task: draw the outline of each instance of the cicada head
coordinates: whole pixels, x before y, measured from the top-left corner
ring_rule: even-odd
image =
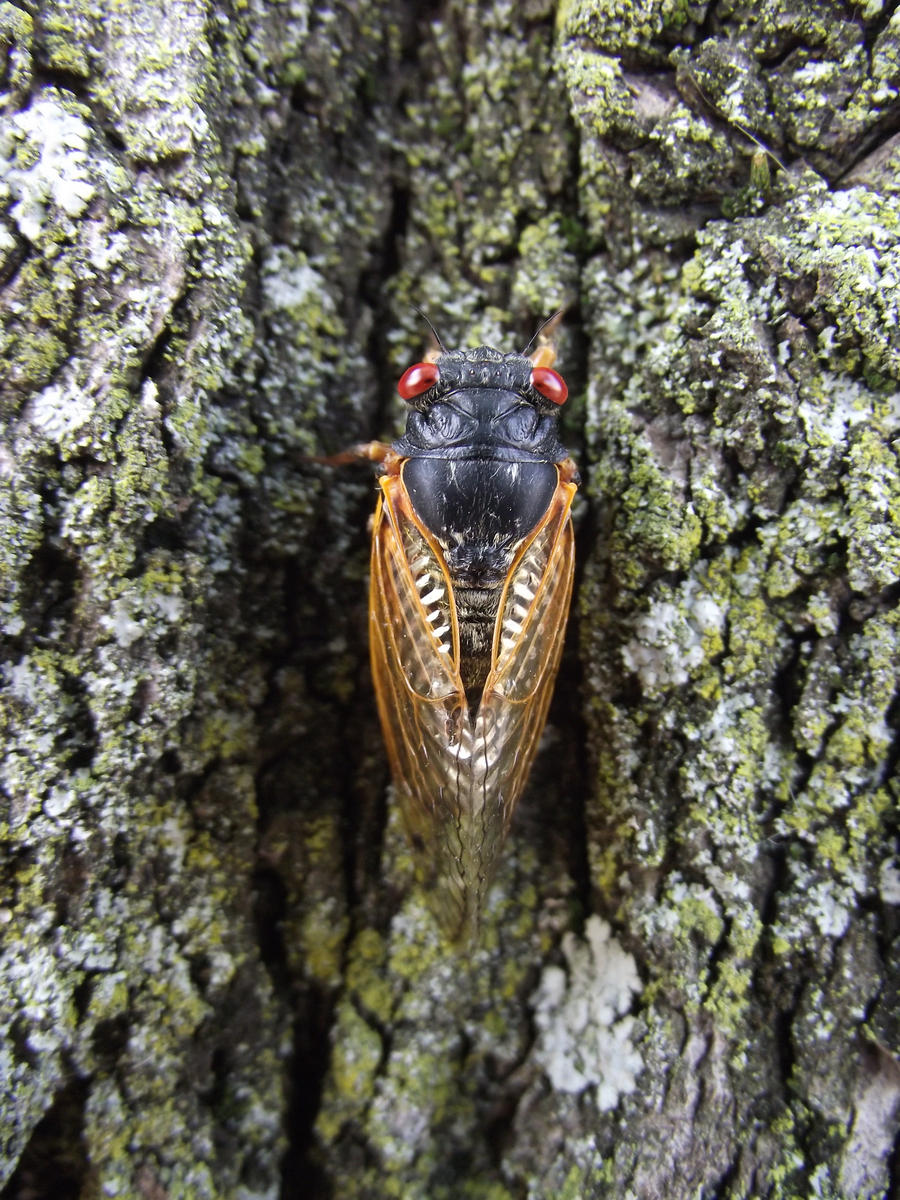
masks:
[[[397,390],[410,406],[405,433],[393,448],[403,456],[558,462],[567,457],[557,435],[557,416],[567,397],[567,387],[561,376],[549,366],[536,364],[531,358],[516,353],[504,354],[485,345],[471,350],[455,350],[440,354],[434,362],[415,363],[401,377]]]
[[[540,350],[530,357],[515,353],[504,354],[486,345],[469,350],[445,351],[432,360],[415,363],[405,371],[398,383],[398,394],[415,408],[427,407],[448,394],[467,389],[491,389],[509,392],[540,409],[552,412],[567,400],[568,390],[562,377],[548,364],[546,350]]]

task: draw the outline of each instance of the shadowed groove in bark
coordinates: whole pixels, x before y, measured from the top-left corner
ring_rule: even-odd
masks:
[[[90,1165],[86,1155],[83,1140],[84,1106],[86,1100],[87,1084],[74,1080],[58,1092],[45,1115],[35,1128],[15,1172],[2,1192],[3,1200],[29,1200],[33,1197],[57,1197],[61,1200],[79,1200],[90,1180]]]

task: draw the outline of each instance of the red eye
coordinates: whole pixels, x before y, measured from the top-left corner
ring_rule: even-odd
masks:
[[[436,363],[422,362],[409,367],[401,377],[397,385],[399,394],[404,400],[410,400],[422,394],[431,388],[438,379],[439,373]]]
[[[558,405],[562,405],[566,401],[568,394],[567,385],[558,373],[547,367],[535,367],[531,373],[531,382],[534,388],[546,398]]]

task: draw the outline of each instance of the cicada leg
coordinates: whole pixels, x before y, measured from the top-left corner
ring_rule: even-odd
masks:
[[[381,465],[383,473],[391,475],[398,474],[403,459],[392,448],[388,443],[373,441],[354,445],[336,454],[328,456],[311,456],[306,460],[324,465],[333,466],[345,465],[359,461],[368,461]]]

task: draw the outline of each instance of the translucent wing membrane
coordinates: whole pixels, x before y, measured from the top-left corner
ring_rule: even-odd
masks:
[[[459,671],[459,631],[452,585],[438,545],[417,519],[400,475],[383,476],[373,538],[371,593],[371,654],[378,706],[394,779],[423,881],[445,933],[456,939],[475,929],[498,854],[537,748],[559,663],[572,585],[573,539],[569,510],[575,486],[560,481],[544,516],[519,547],[503,589],[494,634],[492,665],[475,718],[470,715]]]

